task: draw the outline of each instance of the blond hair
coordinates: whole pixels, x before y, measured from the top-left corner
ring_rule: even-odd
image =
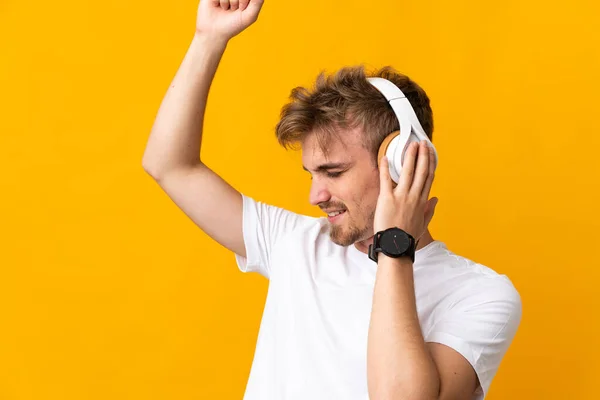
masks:
[[[280,120],[276,127],[276,138],[285,149],[294,148],[310,134],[315,134],[321,150],[326,154],[331,139],[335,137],[343,141],[341,130],[361,127],[364,134],[363,146],[375,156],[382,141],[390,133],[399,129],[399,124],[396,116],[383,95],[365,79],[369,77],[381,77],[389,80],[401,89],[411,104],[427,136],[432,140],[433,128],[433,117],[429,98],[423,89],[408,77],[387,66],[371,73],[366,72],[363,65],[342,68],[330,76],[323,72],[319,74],[312,90],[302,87],[293,88],[289,97],[290,102],[282,107]]]

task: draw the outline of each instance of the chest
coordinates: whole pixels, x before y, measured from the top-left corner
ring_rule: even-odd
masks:
[[[304,252],[293,252],[289,249],[282,247],[273,253],[273,265],[276,265],[271,277],[269,296],[273,302],[275,323],[286,332],[280,332],[290,337],[302,336],[301,340],[322,351],[349,354],[362,358],[366,349],[375,283],[377,276],[377,264],[352,249],[332,246],[317,246]],[[431,328],[440,309],[439,305],[445,294],[440,291],[439,278],[431,274],[426,274],[427,270],[417,268],[414,275],[417,312],[423,335]]]

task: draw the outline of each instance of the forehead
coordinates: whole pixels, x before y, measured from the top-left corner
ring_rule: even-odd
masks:
[[[315,133],[308,134],[301,143],[302,151],[302,161],[305,168],[311,170],[316,170],[319,165],[330,163],[353,163],[365,159],[369,159],[369,153],[364,147],[362,131],[358,128],[339,131],[338,135],[332,135],[327,144],[327,153],[325,154]]]

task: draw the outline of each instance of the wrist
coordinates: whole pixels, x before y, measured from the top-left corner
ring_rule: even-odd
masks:
[[[383,272],[381,273],[388,274],[391,270],[393,274],[405,275],[412,275],[413,271],[413,263],[410,258],[405,256],[397,258],[390,257],[381,253],[378,255],[377,270]]]
[[[200,31],[196,30],[193,38],[193,42],[201,45],[204,47],[208,47],[220,49],[224,50],[229,42],[229,38],[219,35],[207,32]]]

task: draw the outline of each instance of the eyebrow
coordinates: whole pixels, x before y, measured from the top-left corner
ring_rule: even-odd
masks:
[[[341,163],[328,163],[320,165],[316,168],[317,173],[318,172],[322,172],[334,169],[342,168],[346,168],[350,166],[352,164],[350,163],[343,163],[339,162]],[[310,172],[307,168],[303,165],[303,169]]]

